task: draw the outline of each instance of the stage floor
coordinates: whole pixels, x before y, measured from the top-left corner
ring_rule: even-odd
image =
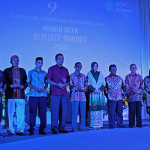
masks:
[[[25,132],[25,136],[16,136],[16,135],[9,137],[7,135],[6,129],[1,130],[0,145],[0,150],[4,149],[5,150],[25,150],[23,149],[30,150],[71,150],[94,150],[94,149],[98,150],[102,149],[103,150],[140,150],[149,149],[150,133],[150,124],[147,120],[143,120],[143,127],[141,128],[128,128],[128,121],[124,121],[125,128],[122,128],[108,129],[108,122],[104,122],[104,128],[99,130],[94,130],[88,127],[87,126],[86,131],[71,132],[71,124],[67,124],[67,130],[70,132],[66,134],[62,133],[55,135],[51,134],[50,127],[48,124],[46,129],[47,135],[39,135],[38,132],[38,126],[36,126],[35,135],[33,136],[29,136],[27,130],[29,126],[26,126]]]

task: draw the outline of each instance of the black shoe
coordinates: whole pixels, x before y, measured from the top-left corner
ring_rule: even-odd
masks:
[[[34,130],[30,128],[28,129],[29,135],[34,135]]]
[[[125,126],[123,125],[117,125],[117,128],[125,128]]]
[[[30,125],[30,129],[29,127],[28,132],[35,134],[34,133],[34,126]]]
[[[55,129],[53,129],[52,132],[52,134],[58,134],[58,131]]]
[[[142,128],[142,125],[136,125],[136,127],[141,128]]]
[[[134,128],[135,126],[135,124],[131,123],[129,123],[129,128]]]
[[[32,136],[33,134],[34,136],[34,131],[33,131],[28,134]]]
[[[134,126],[129,126],[129,128],[134,128]]]
[[[65,130],[61,130],[58,132],[63,133],[67,133],[69,132]]]
[[[17,132],[16,135],[23,136],[25,134],[22,132]]]
[[[80,128],[79,131],[86,131],[86,129],[84,128]]]
[[[109,129],[114,129],[114,127],[110,126]]]
[[[8,136],[13,136],[15,134],[9,131],[8,134]]]
[[[71,132],[77,132],[77,129],[72,129]]]
[[[46,135],[46,132],[43,130],[39,130],[39,134],[44,135]]]

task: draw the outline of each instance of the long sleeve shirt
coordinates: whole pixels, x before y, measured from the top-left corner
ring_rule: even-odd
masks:
[[[125,82],[126,92],[127,100],[130,102],[138,101],[142,101],[142,92],[144,88],[144,82],[141,75],[140,75],[136,73],[137,74],[131,75],[133,74],[128,74],[125,78]]]
[[[112,76],[113,75],[110,75],[105,78],[106,84],[106,90],[108,97],[109,100],[112,100],[117,101],[122,99],[123,97],[122,98],[123,86],[124,88],[123,84],[123,80],[120,76],[116,75]]]
[[[71,95],[71,102],[78,101],[86,101],[85,91],[80,91],[75,89],[79,89],[77,88],[82,89],[86,90],[87,86],[86,78],[84,74],[80,73],[79,75],[75,75],[75,73],[74,73],[70,75],[70,81]]]

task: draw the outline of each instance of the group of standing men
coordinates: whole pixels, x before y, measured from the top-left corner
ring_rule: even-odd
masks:
[[[43,62],[43,57],[37,57],[35,63],[35,68],[29,71],[27,76],[24,69],[18,67],[19,63],[19,58],[17,55],[13,55],[10,60],[12,67],[5,69],[4,72],[0,71],[0,97],[5,91],[5,97],[7,100],[8,122],[8,135],[15,135],[15,130],[13,124],[13,117],[16,108],[17,122],[17,128],[16,135],[24,135],[25,121],[25,90],[27,86],[30,88],[29,101],[29,106],[30,116],[29,114],[30,126],[29,130],[30,135],[34,135],[34,127],[36,123],[37,108],[39,109],[40,117],[40,121],[39,134],[45,135],[46,121],[47,100],[47,96],[46,89],[50,83],[51,107],[51,130],[53,134],[62,133],[67,133],[67,130],[65,128],[66,123],[67,107],[67,86],[69,86],[71,91],[72,113],[72,132],[76,131],[77,127],[77,117],[80,109],[80,130],[85,130],[86,114],[86,97],[85,92],[89,91],[90,95],[89,97],[90,113],[90,126],[97,129],[103,126],[102,124],[103,120],[103,110],[105,109],[106,101],[104,95],[104,93],[108,100],[108,114],[109,128],[111,129],[115,127],[115,120],[117,119],[117,127],[123,127],[123,106],[122,101],[124,92],[127,97],[129,108],[129,127],[135,127],[135,114],[136,116],[136,127],[142,127],[141,109],[142,107],[142,92],[144,89],[144,82],[141,76],[136,73],[137,68],[135,64],[131,64],[130,67],[131,73],[126,76],[124,83],[122,78],[116,74],[117,69],[116,65],[110,65],[109,70],[111,74],[104,79],[102,73],[98,71],[98,65],[95,61],[91,65],[91,70],[86,76],[80,72],[82,68],[82,64],[79,62],[75,63],[75,72],[69,76],[68,70],[63,66],[64,58],[63,54],[58,54],[55,56],[56,64],[48,69],[48,73],[42,70]],[[150,94],[150,74],[145,81],[145,88],[148,95]],[[0,120],[1,122],[2,103],[0,100]]]

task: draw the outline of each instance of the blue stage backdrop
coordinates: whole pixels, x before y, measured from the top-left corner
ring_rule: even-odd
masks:
[[[98,62],[99,68],[105,76],[109,74],[108,68],[110,64],[116,64],[118,68],[118,74],[124,78],[129,72],[129,65],[134,62],[138,67],[138,73],[141,73],[140,60],[139,35],[139,26],[137,0],[65,0],[1,0],[1,5],[0,14],[1,18],[0,29],[0,69],[2,70],[10,66],[10,59],[11,55],[16,54],[20,56],[20,67],[24,67],[27,71],[34,68],[35,57],[42,56],[44,59],[44,64],[43,69],[47,71],[50,66],[55,64],[55,60],[54,58],[57,53],[64,53],[65,61],[64,65],[68,68],[71,74],[74,70],[74,63],[78,61],[82,62],[83,66],[82,72],[86,74],[90,69],[90,65],[92,61]]]

